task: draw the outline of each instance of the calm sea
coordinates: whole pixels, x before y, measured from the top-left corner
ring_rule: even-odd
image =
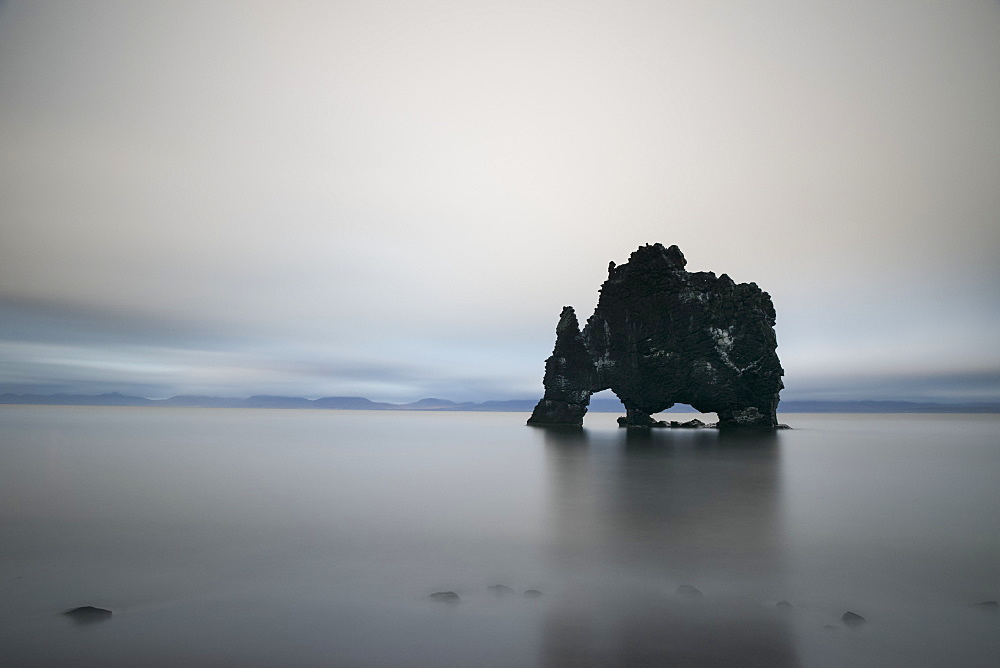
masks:
[[[793,430],[762,436],[729,436],[712,431],[629,432],[617,428],[612,414],[591,414],[582,433],[525,428],[526,414],[4,406],[0,408],[0,664],[13,665],[629,666],[992,666],[1000,656],[1000,614],[976,603],[1000,598],[1000,415],[785,415]],[[113,610],[108,621],[79,625],[59,612],[86,604]],[[442,590],[456,592],[462,601],[449,605],[426,597]],[[868,620],[858,628],[841,624],[847,610]],[[486,588],[499,583],[516,593],[498,596]],[[702,594],[677,594],[685,584]]]

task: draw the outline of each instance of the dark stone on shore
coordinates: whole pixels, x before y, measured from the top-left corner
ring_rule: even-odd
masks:
[[[717,412],[719,429],[777,429],[776,411],[784,373],[776,354],[775,313],[770,297],[755,284],[736,284],[728,275],[685,271],[686,260],[678,247],[656,244],[639,247],[624,265],[610,265],[608,278],[601,287],[599,304],[581,332],[574,309],[564,306],[556,330],[556,345],[546,363],[544,396],[536,406],[527,424],[581,426],[592,394],[610,388],[626,407],[626,415],[618,420],[621,427],[645,429],[668,426],[649,417],[681,402],[703,413]]]
[[[444,592],[436,592],[431,594],[426,598],[436,601],[452,604],[461,602],[460,598],[454,591],[446,591]]]
[[[789,601],[785,600],[781,600],[776,603],[775,607],[779,609],[788,610],[792,609],[794,607]]]
[[[849,627],[856,628],[861,626],[866,623],[867,620],[862,616],[847,610],[842,616],[841,620],[844,625]]]
[[[1000,603],[994,599],[989,601],[985,601],[975,604],[974,607],[982,610],[996,613],[1000,611]]]
[[[489,586],[487,589],[495,595],[498,596],[505,596],[512,595],[516,594],[515,590],[511,588],[500,584]]]
[[[543,596],[542,592],[538,590],[530,589],[524,592],[523,595],[524,598],[539,598]]]
[[[693,586],[686,584],[680,586],[675,590],[675,594],[687,598],[698,598],[703,596],[702,592]]]
[[[112,616],[112,611],[106,609],[89,606],[82,606],[64,612],[63,614],[71,619],[78,624],[89,624],[109,620]]]

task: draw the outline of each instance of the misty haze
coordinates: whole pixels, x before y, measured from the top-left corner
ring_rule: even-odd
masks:
[[[589,414],[585,431],[524,428],[526,414],[203,409],[198,408],[0,407],[2,539],[0,645],[11,665],[182,665],[756,665],[761,666],[988,665],[997,652],[997,615],[975,605],[997,597],[1000,518],[996,490],[998,416],[794,416],[795,430],[744,435],[705,430],[623,430],[610,414]],[[87,604],[113,610],[109,621],[81,625],[54,613]],[[429,600],[427,595],[450,590],[461,599],[454,604]],[[868,620],[859,630],[842,624],[848,610]],[[514,590],[501,596],[488,589],[497,584]],[[686,585],[702,595],[677,594]]]

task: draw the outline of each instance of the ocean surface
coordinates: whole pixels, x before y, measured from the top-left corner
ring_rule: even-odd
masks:
[[[216,409],[1,406],[0,411],[0,665],[55,665],[632,666],[994,666],[1000,656],[1000,612],[977,603],[1000,599],[1000,415],[784,415],[792,430],[749,437],[706,430],[627,431],[616,427],[614,414],[590,414],[583,432],[524,427],[527,414]],[[86,604],[113,610],[110,620],[81,625],[60,612]],[[462,601],[450,605],[427,596],[454,591]],[[841,623],[847,610],[866,618],[858,628]],[[515,591],[502,596],[487,589],[498,583]]]

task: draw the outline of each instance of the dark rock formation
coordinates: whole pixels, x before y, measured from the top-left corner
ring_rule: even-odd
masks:
[[[687,598],[699,598],[703,596],[702,591],[691,585],[685,584],[678,587],[675,591],[676,595]]]
[[[861,626],[866,623],[866,619],[862,616],[847,610],[842,616],[841,620],[844,625],[849,627],[856,628]]]
[[[540,590],[529,589],[524,592],[523,595],[524,598],[539,598],[543,596],[543,594]]]
[[[546,360],[544,380],[545,394],[535,408],[528,424],[549,424],[573,426],[581,426],[593,391],[596,373],[594,363],[582,336],[574,309],[566,305],[562,310],[556,329],[556,342],[552,355]]]
[[[565,306],[560,316],[554,353],[546,361],[545,394],[527,423],[533,425],[581,426],[592,393],[611,388],[625,406],[627,415],[618,422],[625,427],[667,426],[649,417],[678,403],[688,404],[702,412],[717,412],[720,428],[777,428],[776,412],[783,372],[776,353],[775,312],[770,297],[755,284],[737,284],[725,274],[685,271],[686,259],[677,247],[656,244],[640,247],[624,265],[609,265],[609,276],[602,286],[598,306],[581,333],[574,310]]]
[[[82,606],[64,612],[63,614],[71,619],[78,624],[89,624],[109,620],[112,616],[112,611],[91,606]]]
[[[430,594],[427,598],[434,601],[442,602],[452,604],[461,602],[460,598],[454,591],[447,591],[443,592],[437,592]]]
[[[487,589],[492,593],[497,596],[504,596],[513,595],[516,593],[514,589],[500,584],[489,586]]]

